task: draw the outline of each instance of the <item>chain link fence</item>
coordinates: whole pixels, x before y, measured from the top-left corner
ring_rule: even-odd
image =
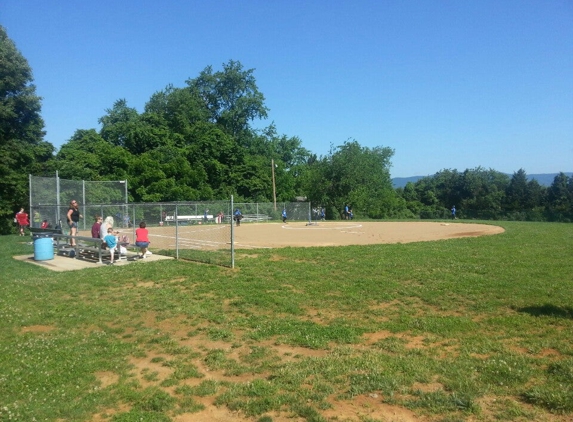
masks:
[[[127,182],[100,182],[74,181],[52,178],[30,176],[30,198],[32,221],[33,226],[40,227],[42,221],[46,221],[50,228],[61,228],[65,234],[69,232],[65,217],[72,199],[79,200],[81,216],[78,229],[80,236],[91,236],[91,228],[98,216],[113,221],[113,228],[129,238],[128,250],[135,251],[135,231],[143,220],[149,232],[150,250],[154,253],[190,260],[230,267],[234,266],[233,212],[238,208],[243,216],[241,223],[269,223],[282,221],[282,211],[286,210],[288,221],[299,221],[308,222],[315,221],[309,202],[276,203],[233,203],[233,199],[225,201],[204,201],[157,203],[127,203]]]
[[[128,200],[127,181],[92,181],[60,179],[57,173],[55,177],[47,177],[29,176],[30,205],[31,227],[41,227],[43,221],[51,227],[62,227],[61,221],[65,222],[71,200],[77,200],[80,205],[80,212],[84,215],[88,215],[88,206],[104,204],[117,207],[125,213]],[[85,229],[86,221],[82,221]],[[121,211],[113,211],[116,213]]]

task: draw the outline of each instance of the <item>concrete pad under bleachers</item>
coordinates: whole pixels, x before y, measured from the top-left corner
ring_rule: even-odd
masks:
[[[14,256],[14,259],[40,266],[53,271],[69,271],[80,270],[88,268],[99,268],[110,265],[107,263],[101,264],[96,261],[84,259],[76,259],[66,256],[55,254],[53,259],[38,261],[34,259],[34,256],[26,255]],[[175,258],[155,254],[146,256],[146,259],[137,259],[135,254],[130,255],[127,260],[116,260],[113,265],[116,266],[122,266],[132,264],[158,261],[160,260],[173,259]]]

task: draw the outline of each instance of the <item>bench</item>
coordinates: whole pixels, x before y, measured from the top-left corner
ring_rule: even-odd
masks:
[[[97,254],[98,262],[103,265],[102,257],[111,257],[110,251],[102,248],[104,241],[100,238],[95,238],[83,236],[74,236],[59,234],[53,234],[51,237],[55,239],[54,246],[57,254],[66,254],[73,258],[83,257],[87,256],[95,259],[95,255]],[[127,260],[127,255],[119,253],[119,249],[116,249],[118,258],[118,260]],[[76,243],[73,247],[69,242],[73,236]],[[126,246],[126,245],[118,243],[118,246]],[[60,242],[63,240],[67,241],[64,243]]]
[[[268,221],[272,219],[273,218],[265,214],[242,214],[243,218],[242,217],[241,223],[248,222],[264,222]]]
[[[178,216],[177,217],[177,222],[202,222],[206,219],[204,215],[180,215]],[[175,216],[166,216],[165,218],[165,222],[175,222]],[[211,222],[215,221],[215,217],[212,215],[208,214],[207,217],[207,222]]]

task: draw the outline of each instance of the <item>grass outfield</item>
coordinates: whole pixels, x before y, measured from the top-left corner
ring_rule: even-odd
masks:
[[[359,246],[238,250],[235,270],[190,262],[164,261],[121,267],[105,267],[59,274],[13,259],[14,255],[30,254],[33,248],[17,236],[2,236],[0,259],[0,421],[107,421],[118,422],[255,421],[259,422],[336,421],[569,421],[573,420],[573,224],[495,222],[507,231],[499,235],[428,242]]]

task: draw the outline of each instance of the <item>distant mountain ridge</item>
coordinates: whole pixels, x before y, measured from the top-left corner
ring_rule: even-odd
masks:
[[[540,185],[549,187],[553,183],[554,179],[559,173],[550,173],[548,174],[535,174],[527,175],[528,180],[532,180],[535,179]],[[393,187],[396,188],[405,187],[408,182],[414,183],[421,179],[425,177],[432,177],[430,176],[413,176],[409,177],[400,177],[392,178]],[[563,173],[569,177],[573,177],[573,172],[565,172]],[[512,174],[508,174],[508,176],[512,177]]]

